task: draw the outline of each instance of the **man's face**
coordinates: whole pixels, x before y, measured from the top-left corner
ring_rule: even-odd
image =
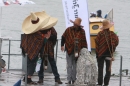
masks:
[[[79,27],[79,26],[75,24],[74,25],[74,26],[77,30]]]
[[[48,39],[49,37],[50,39],[51,34],[51,30],[48,30],[46,34],[43,35]]]
[[[50,35],[51,34],[51,30],[48,30],[47,33],[48,34]]]
[[[43,34],[47,34],[51,29],[46,29],[48,30],[41,30],[40,32]]]

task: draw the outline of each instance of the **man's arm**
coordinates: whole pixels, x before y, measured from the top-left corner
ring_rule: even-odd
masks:
[[[54,28],[53,26],[51,30],[51,35],[49,39],[49,42],[50,40],[53,44],[55,46],[57,39],[57,33],[55,29]]]
[[[95,39],[95,49],[96,53],[95,51],[96,55],[96,58],[98,58],[99,46],[100,37],[100,33],[98,33],[96,38]]]

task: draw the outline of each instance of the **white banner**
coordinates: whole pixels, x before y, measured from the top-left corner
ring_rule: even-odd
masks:
[[[3,0],[0,0],[0,6],[4,6]]]
[[[81,25],[85,26],[84,27],[84,31],[85,30],[88,47],[88,50],[91,51],[90,36],[89,24],[88,11],[87,0],[62,0],[64,12],[66,23],[66,28],[73,25],[70,21],[70,19],[74,21],[75,19],[79,17],[80,19],[81,17],[82,21]]]

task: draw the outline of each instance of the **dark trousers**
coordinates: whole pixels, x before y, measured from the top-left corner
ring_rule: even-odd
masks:
[[[103,84],[103,74],[104,62],[106,63],[106,73],[104,79],[104,85],[109,85],[109,82],[111,74],[111,70],[109,70],[110,66],[110,60],[105,60],[105,57],[102,57],[97,59],[98,65],[98,84],[101,85]]]
[[[27,59],[27,74],[28,76],[32,76],[34,74],[36,66],[36,63],[38,59],[38,57],[35,57],[35,58],[31,60],[28,58]]]
[[[55,77],[55,81],[56,80],[60,78],[60,76],[57,69],[56,63],[54,57],[52,57],[48,56],[48,59],[52,69],[52,71]],[[40,71],[38,73],[39,78],[41,81],[44,77],[44,75],[43,71],[44,73],[43,60],[45,59],[42,59],[41,68],[40,66]]]

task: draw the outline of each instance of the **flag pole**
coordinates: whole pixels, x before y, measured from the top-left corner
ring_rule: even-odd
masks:
[[[113,7],[112,9],[112,23],[113,21]]]
[[[2,16],[2,7],[1,5],[0,17],[0,38],[1,36],[1,28]]]

